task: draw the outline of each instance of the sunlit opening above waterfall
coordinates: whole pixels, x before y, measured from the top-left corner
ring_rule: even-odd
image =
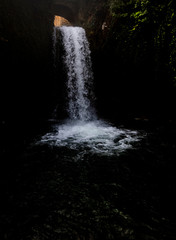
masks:
[[[71,23],[66,19],[60,16],[55,15],[54,20],[54,25],[55,27],[66,26],[71,26]]]

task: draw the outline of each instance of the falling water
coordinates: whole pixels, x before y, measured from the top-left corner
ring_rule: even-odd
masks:
[[[77,159],[83,158],[86,153],[90,154],[117,155],[121,152],[129,148],[133,147],[133,143],[139,141],[140,138],[137,131],[133,131],[126,129],[120,129],[102,120],[98,120],[93,107],[94,96],[93,91],[93,75],[92,71],[89,44],[84,29],[80,27],[69,27],[64,26],[60,27],[54,27],[53,41],[54,55],[56,62],[56,48],[58,39],[61,35],[64,49],[64,62],[67,72],[67,84],[68,109],[69,119],[62,124],[53,126],[53,132],[45,134],[40,141],[40,144],[48,144],[54,146],[67,148],[77,151]]]
[[[68,105],[68,111],[70,119],[75,120],[88,121],[96,118],[95,113],[92,106],[93,98],[94,98],[92,88],[93,90],[93,75],[91,65],[91,60],[90,55],[89,44],[87,40],[85,30],[80,27],[69,27],[63,26],[59,28],[61,33],[65,52],[64,56],[64,60],[67,71],[67,89],[69,102]]]

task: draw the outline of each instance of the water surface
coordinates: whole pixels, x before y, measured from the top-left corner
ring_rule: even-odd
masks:
[[[64,147],[71,149],[77,150],[79,158],[85,154],[95,154],[102,155],[111,156],[115,155],[116,156],[127,149],[132,148],[134,143],[139,141],[143,136],[138,131],[121,128],[117,128],[109,123],[101,120],[91,121],[86,122],[82,121],[77,121],[69,120],[64,123],[59,125],[54,125],[53,131],[42,136],[41,140],[36,143],[41,144],[47,144],[51,146]]]

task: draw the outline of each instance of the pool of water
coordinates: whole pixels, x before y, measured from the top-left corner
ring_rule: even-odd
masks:
[[[0,222],[1,226],[0,233],[1,239],[17,240],[68,240],[73,239],[78,240],[82,239],[95,240],[105,239],[110,240],[149,240],[176,240],[176,226],[175,215],[176,189],[175,184],[176,180],[175,169],[176,149],[174,128],[169,129],[163,128],[142,131],[119,127],[103,121],[86,122],[68,122],[49,123],[50,127],[41,134],[34,137],[23,145],[18,146],[13,140],[14,148],[8,147],[8,151],[2,156],[6,166],[1,169],[1,189]]]

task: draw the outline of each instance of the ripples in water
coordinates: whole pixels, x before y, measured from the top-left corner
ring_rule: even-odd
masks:
[[[45,134],[37,144],[48,144],[52,146],[62,147],[66,147],[75,150],[79,150],[79,154],[88,153],[104,155],[109,156],[113,155],[117,155],[122,152],[130,148],[132,148],[134,143],[140,141],[142,135],[137,131],[126,129],[121,128],[117,128],[108,123],[104,121],[91,121],[87,122],[79,121],[68,121],[63,124],[58,125],[54,125],[52,132]]]

